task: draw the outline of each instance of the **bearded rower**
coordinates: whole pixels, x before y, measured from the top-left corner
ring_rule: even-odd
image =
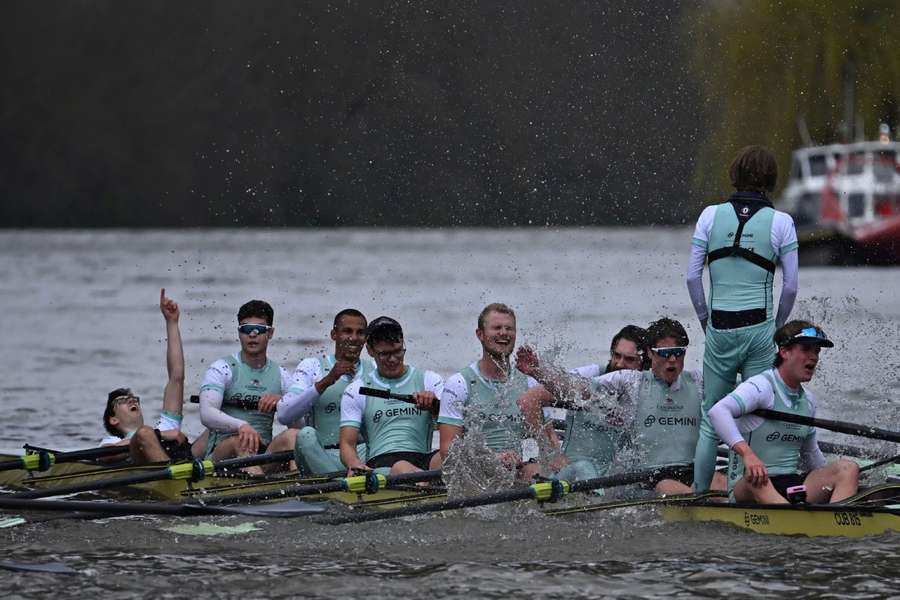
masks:
[[[530,348],[519,349],[518,366],[544,384],[555,398],[588,398],[606,413],[604,422],[623,429],[624,442],[634,454],[633,467],[676,470],[672,477],[656,482],[656,491],[661,494],[684,493],[693,479],[693,459],[699,430],[702,399],[702,377],[699,371],[684,372],[684,361],[689,341],[686,331],[678,321],[662,318],[650,324],[647,335],[651,364],[650,371],[620,370],[594,378],[589,382],[539,365],[537,356]],[[715,483],[724,490],[724,480]]]
[[[181,431],[183,408],[185,367],[182,343],[179,326],[180,311],[177,303],[165,296],[165,288],[160,291],[160,310],[165,320],[167,339],[166,359],[168,379],[164,389],[162,411],[153,429],[145,425],[139,398],[133,394],[129,388],[119,388],[109,393],[103,418],[104,427],[109,434],[100,442],[99,446],[128,445],[131,459],[135,464],[192,458],[193,455],[202,456],[205,450],[205,436],[192,446]]]
[[[389,317],[379,317],[368,325],[366,333],[366,347],[376,366],[376,370],[348,384],[341,400],[340,446],[341,460],[347,467],[350,475],[359,470],[378,470],[382,473],[396,474],[440,468],[440,457],[437,451],[431,451],[433,428],[432,411],[437,408],[438,400],[443,392],[443,379],[436,373],[404,364],[405,352],[403,330],[397,321]],[[414,403],[366,395],[360,392],[361,386],[414,396]],[[368,460],[364,462],[357,452],[360,433],[367,439]]]
[[[277,412],[279,421],[285,425],[291,426],[306,416],[308,425],[300,430],[296,438],[295,455],[298,466],[309,474],[325,474],[347,469],[340,459],[340,437],[341,397],[350,382],[369,376],[375,368],[371,361],[359,358],[366,341],[367,320],[360,311],[350,308],[341,311],[335,316],[330,336],[334,343],[334,354],[302,360],[295,370],[290,388],[279,402]],[[362,461],[366,459],[366,443],[358,443],[356,452]]]
[[[698,318],[706,336],[703,364],[704,386],[704,417],[697,450],[695,467],[697,492],[706,490],[714,471],[718,441],[706,415],[712,405],[734,389],[739,373],[743,381],[770,368],[774,355],[772,340],[775,329],[787,321],[798,291],[798,248],[796,231],[791,215],[774,209],[769,197],[777,182],[777,163],[771,152],[761,146],[750,146],[742,149],[729,168],[730,179],[736,191],[725,203],[709,206],[700,215],[693,236],[687,276],[687,287]],[[783,283],[777,314],[773,311],[773,286],[776,267],[780,262],[783,272]],[[707,260],[709,265],[710,289],[709,308],[704,297],[702,273]]]
[[[266,301],[252,300],[240,307],[237,317],[241,350],[214,362],[206,372],[201,388],[200,399],[201,422],[211,431],[206,455],[216,460],[251,455],[264,451],[272,453],[294,449],[296,430],[289,429],[273,437],[274,412],[283,392],[290,388],[290,374],[267,357],[267,347],[274,334],[274,311]],[[264,472],[256,466],[246,470],[258,474]],[[266,469],[278,468],[278,465],[267,465]]]
[[[564,442],[560,444],[555,432],[550,434],[552,443],[562,452],[555,477],[570,480],[597,478],[606,474],[613,460],[622,429],[612,426],[588,411],[567,410]],[[634,325],[626,325],[612,339],[610,347],[610,357],[606,365],[595,363],[572,369],[570,373],[589,380],[618,370],[643,370],[645,359],[644,353],[646,330]],[[530,389],[520,400],[522,410],[536,435],[541,436],[543,408],[554,406],[555,400],[545,386],[539,385]]]
[[[462,435],[465,426],[480,428],[488,448],[496,453],[505,466],[517,469],[521,477],[527,480],[538,472],[538,464],[522,462],[522,441],[526,437],[523,417],[518,405],[519,398],[537,383],[511,367],[510,356],[516,343],[516,316],[512,309],[501,303],[493,303],[486,306],[479,315],[476,336],[482,347],[482,357],[446,380],[441,400],[438,421],[440,436],[440,453],[442,461],[448,456],[452,443]]]
[[[857,494],[859,467],[854,461],[838,460],[828,466],[817,443],[816,431],[813,427],[764,418],[751,413],[759,409],[767,409],[810,417],[815,417],[816,407],[814,395],[801,385],[811,380],[817,366],[821,348],[834,346],[821,329],[808,321],[791,321],[780,328],[773,338],[778,349],[773,368],[743,382],[732,392],[715,404],[709,412],[709,417],[716,431],[732,451],[729,463],[728,480],[734,501],[772,504],[788,502],[788,488],[804,485],[806,500],[812,503],[837,502]],[[801,472],[801,463],[810,468],[808,472]]]

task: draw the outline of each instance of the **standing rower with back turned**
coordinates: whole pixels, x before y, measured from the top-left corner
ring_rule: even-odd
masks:
[[[706,343],[703,362],[704,393],[703,418],[695,456],[695,488],[699,493],[708,489],[714,470],[718,440],[709,422],[707,412],[712,405],[735,388],[738,373],[744,381],[770,367],[775,352],[772,340],[775,329],[787,321],[798,291],[798,244],[794,224],[790,215],[774,209],[768,196],[774,189],[777,179],[777,166],[774,156],[762,146],[750,146],[741,150],[730,166],[729,175],[736,192],[724,203],[706,207],[698,219],[693,237],[687,275],[687,285],[697,316],[706,335]],[[783,266],[783,284],[777,314],[773,310],[773,284],[777,263]],[[704,297],[702,273],[706,261],[709,265],[710,286],[709,307]]]
[[[330,336],[334,343],[334,354],[304,359],[298,365],[293,375],[291,386],[278,404],[277,414],[280,422],[290,427],[305,416],[307,420],[307,426],[300,430],[296,438],[295,457],[299,468],[311,474],[326,474],[346,469],[340,459],[340,436],[341,398],[346,388],[351,382],[366,376],[374,370],[374,364],[369,360],[359,358],[366,341],[367,320],[360,311],[350,308],[341,311],[335,316]],[[357,456],[366,461],[366,445],[362,442],[357,444]]]
[[[859,467],[855,462],[841,459],[827,466],[817,442],[814,427],[765,418],[752,413],[758,409],[767,409],[807,417],[815,417],[816,405],[814,397],[802,384],[811,380],[817,367],[821,348],[835,346],[820,328],[807,321],[791,321],[777,330],[774,339],[778,349],[773,368],[744,382],[710,409],[709,418],[717,433],[732,450],[727,478],[736,502],[787,503],[788,489],[797,486],[805,486],[806,500],[812,503],[838,502],[854,495],[858,489]],[[803,473],[802,467],[811,469]]]

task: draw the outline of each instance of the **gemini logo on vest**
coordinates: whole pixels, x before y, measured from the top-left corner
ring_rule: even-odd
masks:
[[[804,436],[788,433],[784,433],[776,431],[766,436],[766,441],[771,442],[775,441],[794,442],[802,441],[806,438]]]

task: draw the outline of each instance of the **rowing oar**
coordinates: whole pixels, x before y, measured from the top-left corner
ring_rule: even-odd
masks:
[[[59,487],[21,492],[9,495],[10,498],[33,499],[90,491],[100,490],[155,481],[185,479],[183,480],[199,481],[216,472],[250,466],[291,460],[294,455],[293,450],[275,453],[256,455],[223,460],[216,462],[207,459],[177,464],[147,472]]]
[[[811,426],[841,433],[900,443],[900,432],[891,431],[870,426],[810,417],[766,409],[757,409],[753,414],[769,419]]]
[[[441,470],[428,470],[387,476],[372,471],[350,477],[345,477],[326,482],[315,484],[293,484],[289,486],[273,490],[269,490],[209,498],[203,498],[201,502],[211,505],[220,505],[267,500],[277,498],[297,497],[336,492],[348,492],[360,494],[372,494],[395,485],[423,482],[441,479],[442,474]]]
[[[645,470],[604,477],[572,481],[554,479],[506,491],[463,498],[447,500],[439,503],[403,507],[396,509],[353,515],[329,521],[330,524],[354,523],[386,519],[465,508],[483,506],[515,501],[532,499],[542,502],[554,502],[573,492],[586,492],[601,488],[609,488],[653,481],[679,471],[680,468],[666,467],[668,468]]]
[[[43,511],[76,511],[82,513],[94,513],[104,516],[147,514],[182,516],[190,516],[220,514],[238,514],[254,516],[279,517],[300,516],[322,512],[324,508],[300,501],[271,504],[262,506],[247,506],[231,507],[207,506],[200,504],[120,502],[78,501],[62,500],[34,500],[6,497],[0,497],[0,508],[16,510]]]
[[[369,396],[387,399],[393,399],[412,404],[417,404],[414,394],[400,394],[385,390],[376,388],[364,387],[359,387],[359,393],[364,395]],[[431,412],[435,413],[439,411],[439,401],[435,401],[431,408]]]
[[[30,471],[46,471],[55,464],[100,458],[122,454],[129,451],[129,446],[106,446],[95,448],[66,452],[56,452],[45,450],[27,453],[20,457],[8,461],[0,462],[0,471],[19,469],[24,469]]]

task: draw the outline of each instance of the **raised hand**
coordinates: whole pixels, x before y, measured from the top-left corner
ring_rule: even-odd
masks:
[[[163,288],[160,293],[160,310],[166,321],[172,321],[176,322],[179,320],[180,314],[179,308],[177,302],[165,296],[165,289]]]
[[[529,346],[520,346],[516,353],[516,368],[525,375],[533,376],[539,367],[539,359],[535,350]]]

